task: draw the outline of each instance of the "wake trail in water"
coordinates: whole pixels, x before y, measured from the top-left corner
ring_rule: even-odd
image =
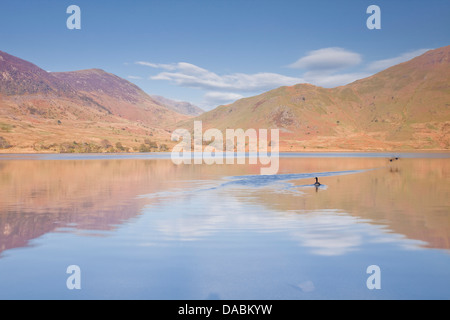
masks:
[[[306,187],[315,187],[315,184],[301,185],[295,185],[289,181],[305,179],[313,179],[315,178],[337,176],[361,173],[378,169],[376,168],[372,169],[353,170],[330,172],[304,173],[283,174],[271,175],[256,175],[236,176],[226,177],[222,179],[230,180],[213,187],[187,190],[179,190],[158,192],[156,193],[139,196],[139,198],[152,198],[167,197],[176,195],[180,196],[185,195],[193,195],[204,192],[236,187],[240,188],[242,187],[250,189],[253,188],[261,188],[275,185],[280,186],[281,189],[290,189]],[[322,189],[326,189],[327,185],[322,185],[316,188]]]
[[[296,180],[307,179],[313,179],[316,177],[327,177],[360,173],[376,169],[366,169],[362,170],[352,170],[331,172],[309,173],[280,174],[276,175],[259,175],[237,176],[224,178],[228,180],[232,180],[215,187],[207,189],[204,189],[204,191],[209,190],[215,190],[231,186],[254,187],[252,188],[264,187],[276,184],[283,184],[288,187],[292,187],[292,184],[287,182]],[[314,186],[314,184],[310,185],[296,186],[294,187],[307,187]]]

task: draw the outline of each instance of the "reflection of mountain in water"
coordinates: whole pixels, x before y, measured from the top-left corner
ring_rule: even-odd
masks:
[[[274,176],[233,176],[225,179],[229,181],[212,188],[198,188],[197,192],[205,193],[202,203],[207,203],[208,215],[196,215],[195,211],[202,211],[201,204],[197,208],[185,209],[186,213],[181,217],[159,222],[158,229],[164,236],[185,240],[195,240],[205,236],[210,236],[219,230],[233,225],[248,229],[275,230],[286,230],[306,246],[315,247],[317,252],[328,254],[349,251],[359,243],[363,237],[377,230],[382,232],[386,237],[378,241],[396,241],[405,236],[410,239],[417,240],[414,245],[446,249],[450,249],[448,206],[448,189],[438,186],[446,186],[450,170],[448,159],[403,159],[391,165],[386,159],[349,158],[339,159],[306,159],[282,159],[283,167],[298,172],[313,172],[302,174],[282,174]],[[263,206],[277,213],[276,220],[260,213],[261,209],[254,214],[249,211],[249,204],[255,206]],[[311,188],[314,176],[319,176],[326,187],[318,190]],[[176,198],[187,193],[182,191],[166,192],[160,196],[166,199]],[[350,166],[362,170],[348,170]],[[216,195],[210,192],[220,193],[220,198]],[[329,171],[343,168],[343,171]],[[194,195],[196,191],[192,191],[187,194]],[[245,205],[246,210],[239,211]],[[369,224],[377,227],[368,228]]]
[[[111,230],[144,212],[150,215],[156,210],[171,210],[165,219],[155,221],[155,228],[164,236],[185,241],[213,235],[220,228],[237,226],[258,230],[286,230],[305,247],[309,247],[320,255],[353,250],[361,240],[370,233],[374,224],[386,234],[390,232],[427,243],[428,247],[449,249],[448,182],[450,167],[447,159],[403,159],[391,165],[386,159],[368,158],[282,158],[280,162],[280,175],[268,178],[252,175],[260,171],[257,166],[175,166],[168,160],[110,160],[21,161],[0,161],[0,251],[27,245],[29,241],[47,233],[70,227],[76,230]],[[312,175],[318,175],[327,188],[318,190],[301,186],[313,184]],[[340,175],[316,174],[321,172],[348,173],[356,171],[360,173]],[[174,199],[178,199],[183,206],[173,210]],[[185,206],[196,201],[199,205],[190,209]],[[264,215],[261,208],[270,209]],[[153,204],[143,211],[145,204]]]
[[[69,161],[5,161],[1,163],[0,172],[0,252],[12,248],[26,246],[29,240],[36,238],[44,234],[66,226],[87,230],[112,230],[118,225],[138,215],[142,207],[149,200],[135,199],[137,195],[158,190],[164,182],[164,178],[176,169],[168,162],[133,160],[125,161],[113,160]]]
[[[269,189],[252,190],[252,197],[238,197],[243,201],[262,204],[273,210],[288,212],[303,210],[310,211],[318,211],[326,209],[334,209],[341,210],[355,217],[370,220],[372,224],[377,224],[385,226],[394,233],[425,242],[425,246],[435,248],[450,249],[450,221],[448,199],[450,195],[448,185],[450,174],[450,164],[448,159],[402,159],[393,163],[386,162],[383,158],[379,163],[380,170],[369,170],[363,173],[342,176],[336,175],[321,179],[323,183],[327,185],[327,192],[316,192],[310,188],[301,188],[307,183],[311,183],[310,179],[296,181],[304,195],[302,197],[294,196],[288,192],[273,191]],[[357,159],[315,159],[311,161],[307,159],[296,159],[291,161],[298,167],[310,166],[312,162],[324,169],[331,165],[335,168],[349,163],[355,167],[363,163]]]
[[[169,160],[151,160],[145,155],[42,155],[10,155],[7,161],[0,161],[0,253],[6,250],[28,245],[29,241],[50,232],[61,230],[66,227],[77,230],[93,230],[108,231],[141,214],[142,207],[146,204],[161,201],[158,196],[150,199],[138,195],[157,194],[165,191],[180,188],[187,191],[200,180],[218,176],[222,173],[229,175],[242,175],[259,171],[259,167],[237,166],[176,166]],[[153,157],[159,158],[160,154]]]

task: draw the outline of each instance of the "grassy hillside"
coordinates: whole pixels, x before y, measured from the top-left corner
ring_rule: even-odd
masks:
[[[430,150],[434,149],[445,150],[450,149],[450,46],[442,48],[430,51],[421,56],[383,71],[373,76],[338,88],[328,89],[305,84],[279,88],[257,96],[240,100],[230,105],[221,106],[196,118],[202,121],[204,128],[217,128],[223,130],[227,128],[251,128],[280,129],[282,151],[325,150],[400,150],[413,149]],[[182,125],[192,126],[192,120]]]

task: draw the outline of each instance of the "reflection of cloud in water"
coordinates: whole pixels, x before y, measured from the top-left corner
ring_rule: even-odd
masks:
[[[312,252],[318,255],[333,256],[341,255],[356,250],[363,242],[364,233],[362,229],[363,225],[358,223],[356,218],[331,210],[327,211],[315,212],[300,216],[301,226],[300,230],[294,230],[289,234],[304,247],[310,248]]]
[[[164,210],[168,210],[170,214],[157,218],[154,222],[154,227],[164,238],[174,241],[198,241],[224,231],[237,231],[268,233],[280,232],[286,234],[294,241],[303,247],[310,249],[311,253],[324,256],[336,256],[359,250],[367,243],[374,243],[395,242],[402,246],[415,247],[417,244],[389,232],[385,227],[370,224],[371,221],[363,220],[336,209],[307,211],[303,210],[296,210],[285,212],[275,211],[259,205],[243,202],[240,197],[250,196],[255,188],[271,188],[271,192],[291,192],[302,187],[310,187],[310,185],[296,186],[286,181],[349,174],[363,172],[368,170],[301,174],[289,174],[270,176],[244,176],[227,178],[228,182],[213,181],[197,182],[194,190],[188,190],[181,188],[175,191],[149,195],[142,197],[162,197],[167,203]],[[280,189],[280,183],[286,186]]]
[[[372,225],[367,221],[351,216],[338,210],[303,211],[277,212],[271,211],[257,205],[250,205],[240,202],[235,196],[221,195],[221,202],[214,201],[209,203],[207,210],[199,210],[205,202],[205,197],[210,198],[216,196],[209,193],[198,197],[190,198],[179,203],[168,204],[165,210],[175,214],[170,217],[166,214],[156,217],[153,223],[153,228],[165,239],[169,241],[199,241],[206,240],[216,234],[224,232],[233,232],[240,231],[248,234],[252,232],[263,233],[281,233],[286,235],[301,246],[308,249],[312,254],[324,256],[338,256],[359,250],[368,243],[387,242],[395,242],[401,245],[410,241],[399,239],[398,235],[392,234],[381,226]]]
[[[223,225],[226,221],[225,217],[214,216],[208,217],[203,216],[193,217],[188,217],[184,216],[182,217],[157,221],[156,224],[155,229],[170,240],[187,241],[195,241],[217,232],[218,226]]]

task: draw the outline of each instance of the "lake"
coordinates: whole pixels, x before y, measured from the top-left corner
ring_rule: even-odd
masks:
[[[318,153],[314,154],[281,154],[279,175],[261,177],[259,165],[174,165],[167,154],[77,155],[0,155],[0,299],[266,299],[450,299],[450,153],[403,153],[399,160],[389,161],[390,153]],[[69,290],[67,268],[73,265],[79,266],[81,290]],[[374,265],[380,267],[377,280],[382,288],[370,290],[367,283],[372,274],[366,269]],[[319,187],[314,187],[315,177],[323,184]]]

